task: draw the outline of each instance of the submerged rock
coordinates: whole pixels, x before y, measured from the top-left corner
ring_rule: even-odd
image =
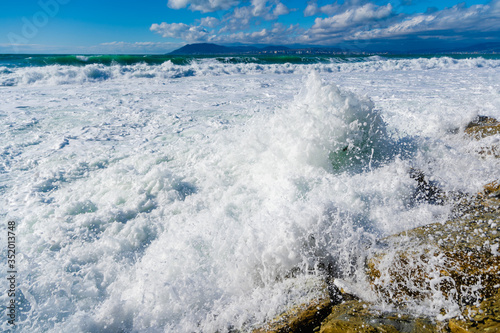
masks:
[[[417,169],[412,168],[409,172],[410,177],[416,180],[418,184],[413,195],[414,200],[418,202],[426,202],[432,204],[436,204],[443,205],[447,199],[445,193],[440,189],[436,183],[428,179],[422,171]]]

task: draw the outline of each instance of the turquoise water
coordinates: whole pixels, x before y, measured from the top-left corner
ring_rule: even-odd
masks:
[[[386,59],[409,59],[441,57],[449,57],[455,59],[480,58],[489,59],[500,59],[500,54],[437,54],[415,55],[380,55],[376,56],[372,55],[249,55],[233,56],[235,55],[223,56],[219,55],[213,56],[190,56],[168,55],[54,55],[20,54],[5,54],[0,56],[0,66],[11,67],[40,67],[54,65],[60,65],[83,66],[91,64],[114,65],[129,65],[140,64],[157,65],[169,61],[176,65],[187,65],[191,63],[205,59],[212,59],[221,63],[239,64],[244,63],[269,64],[283,64],[287,63],[298,64],[344,63],[353,62],[362,62],[368,60],[373,57],[380,57]]]

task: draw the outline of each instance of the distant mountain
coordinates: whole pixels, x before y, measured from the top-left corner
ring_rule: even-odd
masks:
[[[496,42],[492,42],[490,43],[485,43],[473,45],[465,48],[459,49],[459,51],[468,52],[492,53],[494,52],[496,53],[500,53],[500,43]]]
[[[414,47],[410,50],[406,51],[391,49],[386,45],[374,45],[368,46],[361,50],[354,47],[357,45],[338,45],[338,47],[303,47],[291,48],[283,46],[271,46],[259,47],[242,45],[232,46],[225,46],[209,43],[188,44],[168,54],[173,55],[238,55],[249,54],[256,55],[261,54],[316,55],[339,54],[375,54],[379,53],[408,54],[425,54],[448,53],[500,53],[500,43],[496,42],[492,42],[463,47],[458,47],[451,45],[441,45],[437,48],[434,44],[422,49],[417,49]]]
[[[329,54],[339,54],[347,52],[349,51],[338,48],[328,47],[302,47],[288,48],[290,47],[272,45],[260,47],[242,45],[230,46],[225,46],[209,43],[199,43],[197,44],[188,44],[180,48],[169,53],[169,55],[219,55],[242,54],[251,54],[255,55],[262,54],[294,54],[298,55]]]
[[[244,46],[228,47],[210,43],[199,43],[197,44],[188,44],[180,48],[169,53],[169,54],[174,55],[202,55],[225,54],[231,54],[250,53],[254,52],[258,50],[258,48],[250,46]]]

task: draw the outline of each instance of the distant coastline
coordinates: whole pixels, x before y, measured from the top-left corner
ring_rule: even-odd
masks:
[[[440,50],[423,50],[419,52],[413,52],[409,53],[381,50],[374,50],[351,47],[346,47],[342,48],[336,47],[294,47],[294,48],[278,45],[260,46],[226,46],[210,43],[198,43],[194,44],[188,44],[167,54],[168,55],[197,55],[201,56],[206,55],[352,55],[382,55],[387,54],[391,55],[396,54],[500,54],[500,43],[486,43],[474,45],[464,48]]]

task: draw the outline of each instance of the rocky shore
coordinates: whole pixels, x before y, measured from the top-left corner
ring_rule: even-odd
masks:
[[[378,241],[366,260],[366,276],[372,292],[391,306],[392,312],[377,310],[373,305],[345,292],[326,277],[323,296],[290,310],[258,329],[253,333],[276,332],[319,332],[323,333],[352,332],[443,332],[463,333],[472,332],[500,332],[500,179],[494,179],[475,195],[466,195],[458,193],[446,193],[426,180],[426,176],[418,170],[412,170],[410,176],[418,182],[417,195],[423,200],[453,203],[454,209],[451,218],[445,223],[434,223],[387,237]],[[468,125],[463,132],[473,140],[481,140],[500,133],[500,122],[493,118],[479,116]],[[423,304],[432,299],[435,303],[454,306],[443,306],[438,317],[412,316],[406,309],[409,304]],[[500,158],[500,146],[487,140],[477,153]]]

